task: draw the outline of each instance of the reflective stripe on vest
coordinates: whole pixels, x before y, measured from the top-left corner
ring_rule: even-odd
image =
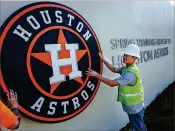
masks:
[[[143,92],[131,94],[124,94],[120,92],[118,93],[121,95],[127,97],[138,96],[143,94]]]

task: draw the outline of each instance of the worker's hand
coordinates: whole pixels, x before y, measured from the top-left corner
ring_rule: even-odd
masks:
[[[96,72],[88,68],[88,71],[86,71],[86,74],[89,76],[93,77],[97,77],[99,74]]]
[[[18,105],[18,99],[17,101],[18,97],[17,99],[17,94],[18,93],[14,92],[11,88],[9,92],[7,92],[7,105],[9,108],[16,107],[17,109]]]
[[[98,53],[100,57],[104,62],[105,58],[101,53]]]

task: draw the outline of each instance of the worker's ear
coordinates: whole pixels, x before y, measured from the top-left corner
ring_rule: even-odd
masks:
[[[136,60],[136,57],[132,56],[133,60]]]

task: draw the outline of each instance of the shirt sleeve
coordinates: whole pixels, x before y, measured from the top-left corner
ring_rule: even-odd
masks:
[[[6,128],[10,127],[10,126],[18,120],[18,117],[8,108],[3,104],[1,100],[0,101],[0,126],[2,126]]]
[[[125,73],[119,77],[117,78],[116,79],[120,85],[121,86],[126,86],[127,84],[131,84],[132,85],[133,84],[134,86],[136,79],[136,77],[134,73],[132,72],[127,72]]]
[[[122,74],[122,71],[123,67],[121,67],[117,69],[116,72],[117,73]]]

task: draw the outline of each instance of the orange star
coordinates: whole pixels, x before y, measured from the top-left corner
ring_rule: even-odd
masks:
[[[59,32],[57,44],[61,44],[61,47],[63,49],[59,52],[58,53],[60,59],[69,58],[70,58],[70,52],[65,48],[65,44],[67,44],[67,42],[62,30],[61,28],[59,31]],[[40,53],[32,53],[32,56],[46,64],[52,67],[51,56],[49,52],[42,52]],[[69,75],[72,71],[72,67],[70,66],[62,66],[64,67],[60,67],[61,74],[64,74],[65,76],[69,76]],[[77,62],[78,64],[78,62],[84,55],[87,51],[85,50],[78,50],[77,52],[76,50]],[[51,94],[58,88],[61,83],[60,81],[59,83],[51,84],[50,93]],[[81,84],[83,84],[83,82],[81,78],[75,78],[74,80],[80,83]]]

